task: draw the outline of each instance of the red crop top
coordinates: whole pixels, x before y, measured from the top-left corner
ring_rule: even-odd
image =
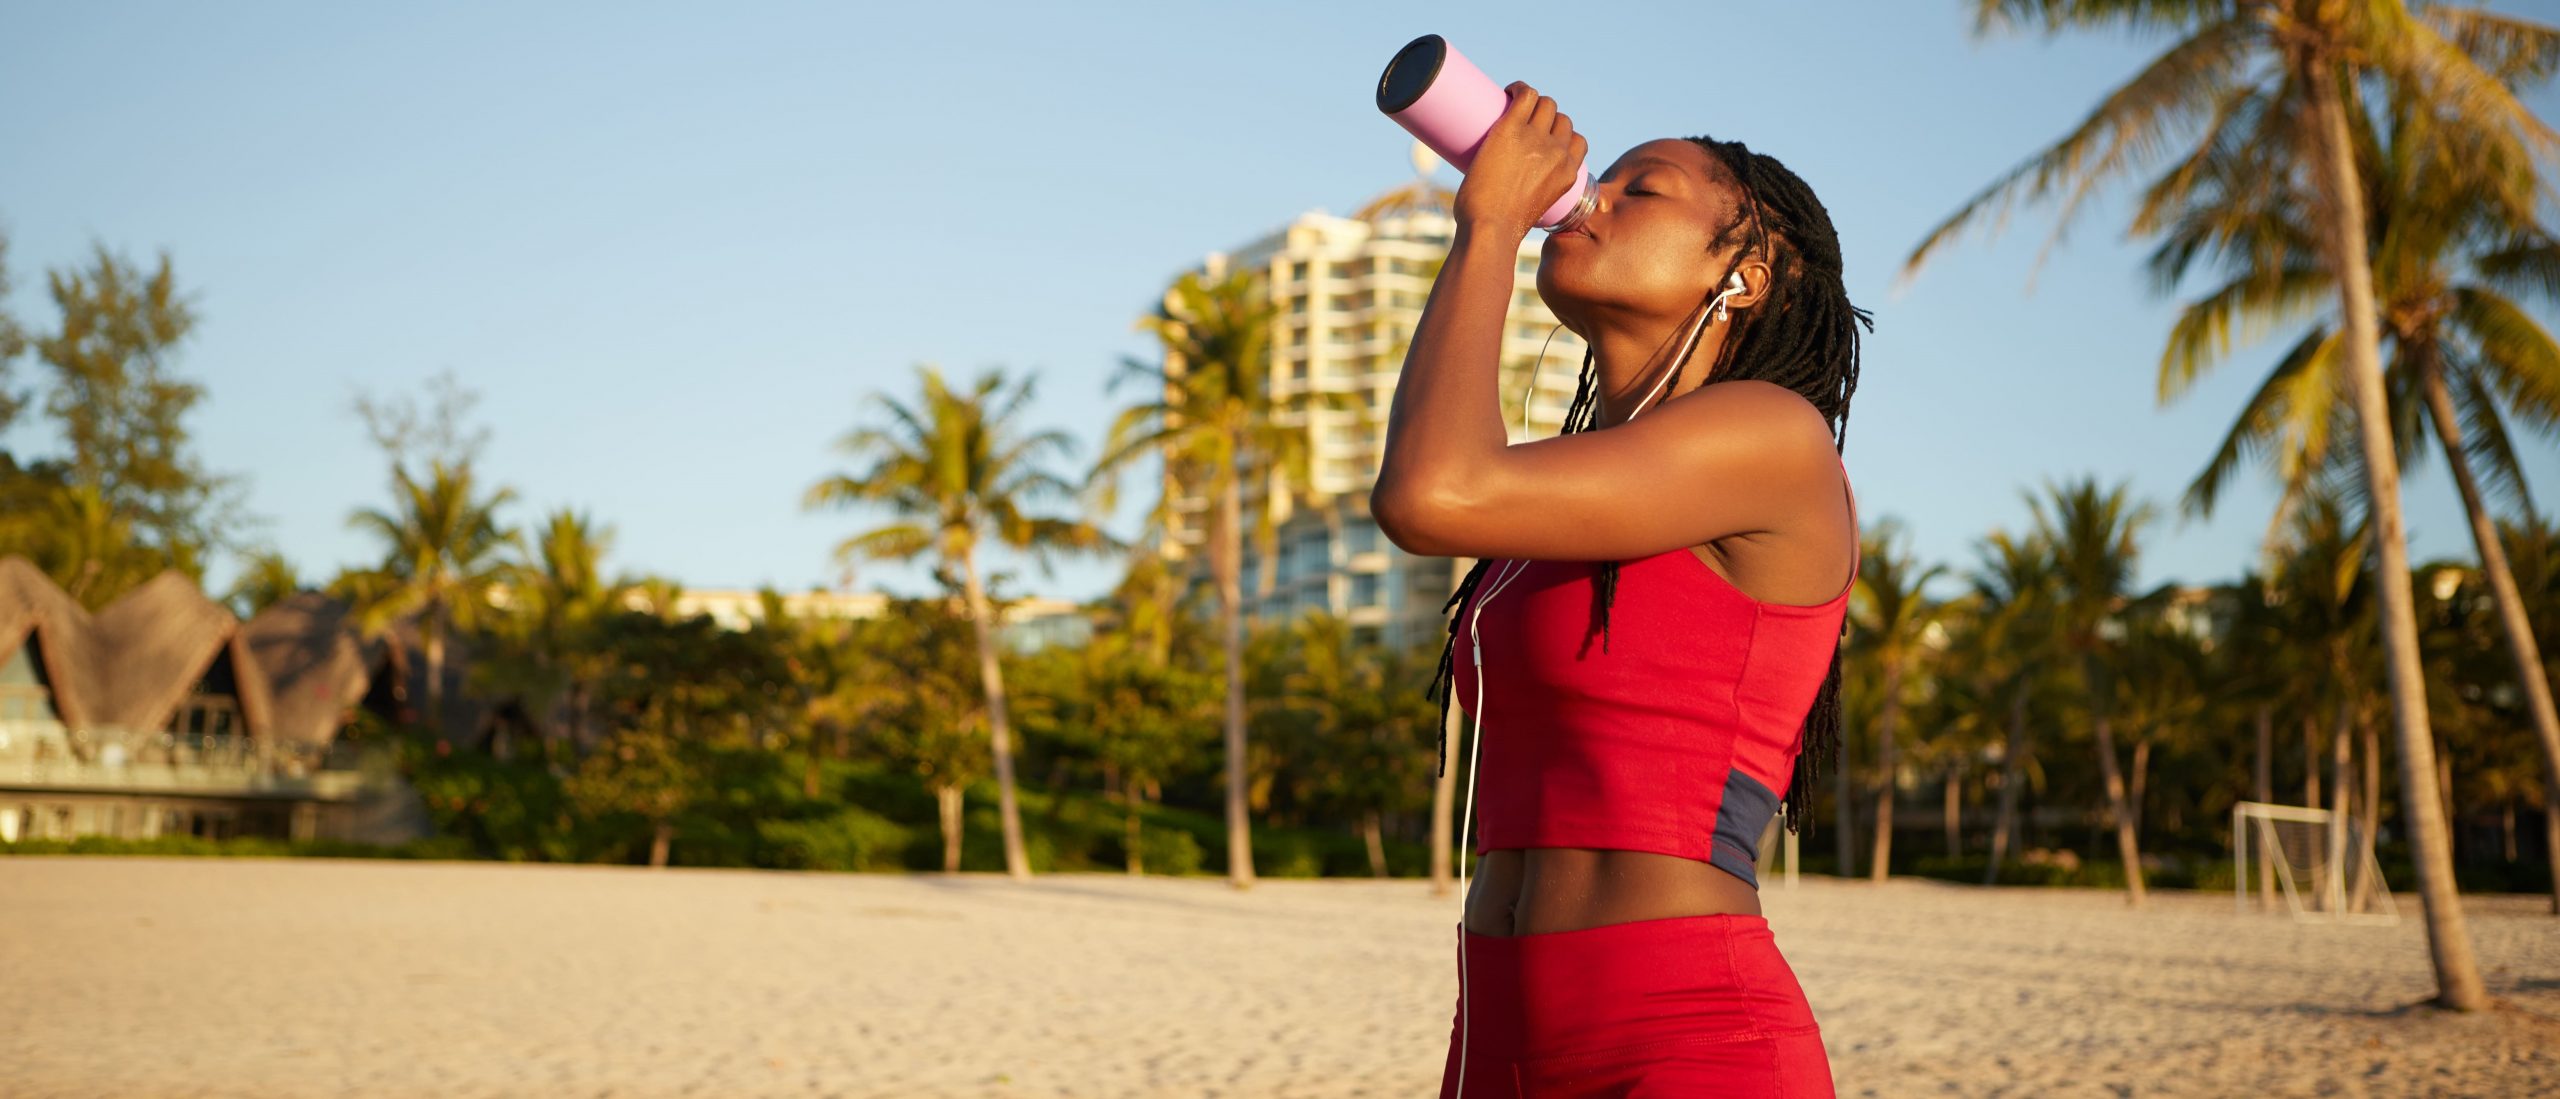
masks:
[[[1537,847],[1578,847],[1662,852],[1705,861],[1756,885],[1756,845],[1792,778],[1804,721],[1829,667],[1857,572],[1832,600],[1811,606],[1762,602],[1743,594],[1684,546],[1620,564],[1607,652],[1594,616],[1596,561],[1495,561],[1458,613],[1453,685],[1463,709],[1477,722],[1476,777],[1484,802],[1477,851]],[[1482,647],[1481,709],[1467,617],[1485,599],[1474,628]],[[1512,579],[1487,601],[1508,566]]]

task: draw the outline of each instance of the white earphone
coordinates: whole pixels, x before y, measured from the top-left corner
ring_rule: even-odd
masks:
[[[1746,283],[1738,269],[1730,275],[1723,287],[1708,303],[1699,320],[1684,341],[1680,352],[1669,360],[1674,366],[1665,370],[1664,376],[1630,414],[1630,418],[1644,409],[1677,372],[1677,365],[1683,361],[1708,321],[1723,323],[1729,315],[1725,299],[1746,290]]]

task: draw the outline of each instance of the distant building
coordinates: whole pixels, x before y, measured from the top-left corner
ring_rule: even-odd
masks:
[[[1247,533],[1241,573],[1248,622],[1283,621],[1319,608],[1348,619],[1356,638],[1400,647],[1444,636],[1443,608],[1456,581],[1452,559],[1409,555],[1387,542],[1369,515],[1369,497],[1381,462],[1385,425],[1405,351],[1432,285],[1431,264],[1445,256],[1455,229],[1446,189],[1419,181],[1377,197],[1351,218],[1312,211],[1232,251],[1209,254],[1196,270],[1213,279],[1237,268],[1264,272],[1277,313],[1271,356],[1275,395],[1337,390],[1362,396],[1366,415],[1318,410],[1294,413],[1283,420],[1308,432],[1313,456],[1311,485],[1289,486],[1279,525],[1271,595],[1260,597],[1262,563]],[[1534,288],[1543,234],[1532,234],[1520,247],[1501,349],[1501,378],[1506,427],[1513,442],[1557,434],[1571,402],[1586,345],[1556,320]],[[1194,583],[1210,583],[1205,544],[1214,502],[1195,492],[1179,498],[1163,554],[1188,563]],[[1547,352],[1522,429],[1519,406],[1543,344]],[[1248,516],[1270,488],[1250,481],[1241,487]],[[1184,364],[1168,360],[1166,370],[1178,375]]]
[[[1079,604],[1068,600],[1035,596],[1013,599],[1001,610],[1000,640],[1016,653],[1028,653],[1055,644],[1081,645],[1091,636],[1091,621]],[[672,604],[677,617],[708,616],[724,629],[745,630],[762,621],[765,610],[761,589],[682,589]],[[878,592],[838,592],[814,590],[780,595],[786,613],[794,617],[864,619],[878,617],[889,607],[891,596]],[[645,596],[635,591],[627,601],[635,610],[645,606]],[[492,591],[492,603],[504,607],[506,598],[503,586]]]
[[[763,620],[763,604],[760,592],[754,589],[683,589],[674,601],[673,610],[679,618],[705,613],[726,630],[744,630]],[[795,618],[842,618],[865,619],[879,616],[889,597],[878,592],[835,592],[816,590],[781,596],[785,613]]]
[[[0,841],[98,834],[138,839],[173,834],[218,838],[240,835],[392,842],[423,834],[425,823],[411,792],[393,776],[369,777],[358,749],[338,737],[360,707],[398,716],[423,681],[396,630],[370,644],[359,642],[341,605],[316,593],[298,593],[244,623],[174,570],[163,573],[92,615],[24,557],[0,558]]]
[[[1093,620],[1080,604],[1067,600],[1044,597],[1024,597],[1006,608],[1000,635],[1004,644],[1017,654],[1027,654],[1052,646],[1081,646],[1089,642],[1093,633]]]

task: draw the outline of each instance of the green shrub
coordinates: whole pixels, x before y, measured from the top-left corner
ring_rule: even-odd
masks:
[[[1199,843],[1190,833],[1180,830],[1159,828],[1142,831],[1140,843],[1144,871],[1149,874],[1186,875],[1199,873],[1203,863],[1203,852]]]
[[[854,871],[899,869],[910,840],[908,828],[857,806],[846,806],[829,816],[798,820],[766,820],[757,824],[771,864],[779,868]]]
[[[1315,878],[1323,876],[1325,868],[1325,851],[1320,840],[1306,832],[1280,829],[1264,829],[1253,832],[1252,842],[1258,875],[1277,878]]]

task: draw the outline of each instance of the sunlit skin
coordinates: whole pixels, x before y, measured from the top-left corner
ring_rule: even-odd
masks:
[[[1586,145],[1549,98],[1515,82],[1511,106],[1481,147],[1456,200],[1457,235],[1416,332],[1394,399],[1372,512],[1389,538],[1407,551],[1444,556],[1568,560],[1632,559],[1684,547],[1744,594],[1767,602],[1818,605],[1838,593],[1851,567],[1852,520],[1829,424],[1801,395],[1752,379],[1698,389],[1733,322],[1706,324],[1681,374],[1654,392],[1714,290],[1738,270],[1746,289],[1725,299],[1734,320],[1762,302],[1770,270],[1757,254],[1737,261],[1748,233],[1710,247],[1741,207],[1741,190],[1706,149],[1674,137],[1632,147],[1598,177],[1599,204],[1580,230],[1544,240],[1536,286],[1553,313],[1594,348],[1601,403],[1596,430],[1508,446],[1493,378],[1516,251],[1540,211],[1564,192]],[[1474,866],[1462,922],[1469,931],[1498,936],[1557,932],[1636,920],[1761,910],[1754,887],[1708,862],[1653,852],[1576,848],[1491,850]]]

